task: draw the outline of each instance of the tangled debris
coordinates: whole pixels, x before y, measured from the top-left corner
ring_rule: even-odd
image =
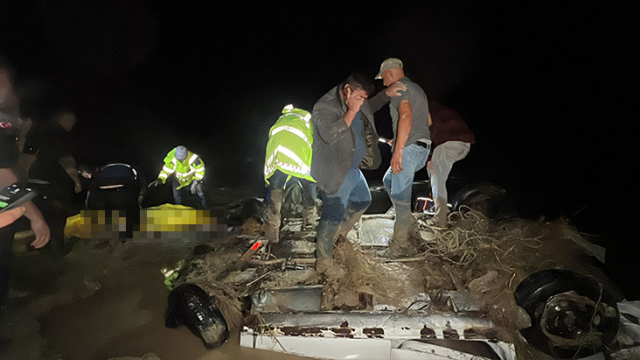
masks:
[[[498,221],[488,219],[480,212],[463,207],[449,215],[449,227],[445,229],[428,226],[423,220],[417,220],[417,229],[413,229],[414,243],[419,252],[418,256],[402,259],[389,259],[384,251],[372,247],[362,248],[352,236],[338,238],[333,253],[334,265],[321,275],[310,269],[302,271],[298,268],[306,259],[277,258],[268,252],[248,262],[259,269],[253,270],[242,286],[238,286],[238,281],[246,271],[247,262],[239,261],[243,251],[250,245],[247,237],[209,244],[211,251],[204,251],[194,256],[177,283],[195,283],[214,297],[230,328],[238,328],[243,322],[243,298],[256,289],[279,288],[322,284],[321,310],[406,310],[421,301],[432,310],[437,311],[442,303],[446,311],[457,311],[458,299],[442,295],[453,291],[462,295],[465,301],[476,304],[477,315],[490,319],[494,326],[490,338],[516,344],[520,358],[531,359],[541,356],[526,345],[518,330],[530,327],[533,319],[515,303],[514,292],[517,286],[532,273],[546,269],[566,269],[585,274],[591,274],[610,291],[618,292],[600,271],[584,258],[589,257],[575,241],[581,235],[564,219],[549,222],[543,219],[529,220],[515,218]],[[258,223],[249,218],[243,229],[244,234],[258,232]],[[423,299],[426,293],[430,299]],[[291,271],[291,266],[299,271]]]
[[[325,309],[371,309],[370,297],[401,309],[420,292],[425,292],[433,299],[437,299],[445,291],[451,290],[461,293],[478,305],[481,313],[490,318],[496,329],[495,339],[518,344],[518,330],[530,326],[531,318],[515,303],[514,292],[517,285],[531,274],[544,269],[559,268],[597,275],[598,271],[594,266],[586,265],[584,251],[571,240],[581,235],[563,219],[555,221],[513,219],[493,222],[477,211],[463,207],[460,211],[454,212],[449,217],[450,226],[446,229],[432,228],[419,220],[420,231],[432,232],[431,236],[424,236],[415,242],[422,254],[413,258],[388,260],[373,251],[360,249],[357,244],[343,239],[337,242],[334,252],[335,267],[328,272],[323,302]],[[603,275],[602,282],[607,282]]]
[[[243,248],[247,242],[243,239],[229,242],[213,242],[205,246],[209,249],[197,249],[192,259],[182,271],[175,285],[177,287],[183,284],[195,284],[212,296],[225,319],[230,329],[238,329],[242,324],[242,302],[234,284],[224,281],[232,275],[239,274],[243,265],[240,260]]]

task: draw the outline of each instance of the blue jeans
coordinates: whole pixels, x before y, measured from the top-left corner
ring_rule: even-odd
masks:
[[[395,218],[393,239],[400,242],[403,246],[406,245],[409,237],[409,229],[412,223],[411,206],[411,192],[414,176],[416,172],[425,166],[430,150],[421,146],[414,144],[404,147],[403,154],[402,166],[404,170],[398,174],[393,174],[390,167],[384,176],[383,182],[388,193],[395,208],[396,217]]]
[[[371,202],[371,196],[369,188],[365,178],[360,169],[349,169],[347,176],[340,189],[334,194],[327,194],[321,190],[320,193],[323,203],[322,215],[317,228],[317,248],[316,253],[317,259],[331,259],[335,239],[341,235],[345,236],[369,206]]]

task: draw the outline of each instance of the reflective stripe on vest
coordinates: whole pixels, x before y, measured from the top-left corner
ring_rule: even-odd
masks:
[[[309,141],[306,135],[300,130],[293,127],[284,125],[274,129],[271,133],[271,137],[272,136],[282,131],[287,131],[296,135],[305,141],[309,146],[310,147],[312,147],[312,145]]]
[[[310,128],[310,122],[311,116],[312,115],[308,114],[305,116],[303,116],[299,114],[292,112],[290,112],[283,116],[293,115],[303,120],[308,128]]]
[[[163,165],[163,171],[167,172],[165,173],[172,174],[175,170],[176,169],[172,169],[165,165],[164,167]]]
[[[294,152],[289,149],[285,147],[280,145],[276,149],[273,154],[269,158],[265,167],[265,175],[269,174],[274,170],[276,165],[277,165],[286,170],[288,170],[304,175],[309,175],[310,169]],[[281,153],[288,157],[298,164],[298,166],[293,165],[284,163],[275,159],[278,153]]]
[[[193,170],[188,171],[190,172],[184,173],[176,172],[176,174],[175,174],[178,179],[183,181],[188,180],[189,177],[191,176],[196,172]]]

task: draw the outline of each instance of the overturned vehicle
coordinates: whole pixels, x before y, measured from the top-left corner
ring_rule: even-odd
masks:
[[[348,234],[337,239],[333,255],[334,265],[322,274],[315,272],[315,232],[302,228],[302,220],[293,216],[284,220],[279,244],[263,244],[258,224],[259,216],[249,217],[241,232],[224,240],[198,245],[189,259],[172,271],[171,292],[167,320],[169,327],[184,323],[210,347],[218,346],[227,339],[230,331],[240,332],[241,346],[325,359],[579,359],[603,359],[622,347],[617,337],[620,319],[617,303],[623,299],[616,288],[598,269],[583,267],[585,257],[600,257],[599,251],[563,220],[548,222],[498,216],[504,191],[497,186],[483,185],[465,189],[466,198],[458,197],[449,217],[449,225],[446,229],[427,226],[428,210],[420,204],[411,233],[417,255],[409,258],[389,258],[386,254],[393,227],[393,213],[365,214]]]

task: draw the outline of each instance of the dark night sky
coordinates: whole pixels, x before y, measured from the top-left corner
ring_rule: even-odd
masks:
[[[212,186],[260,182],[267,131],[287,102],[310,109],[315,101],[357,67],[375,75],[380,62],[390,55],[404,60],[407,75],[422,86],[429,96],[458,111],[476,134],[477,142],[466,160],[455,166],[453,174],[462,183],[487,179],[503,186],[516,198],[524,213],[568,216],[587,206],[571,220],[586,231],[609,232],[625,213],[632,186],[631,174],[637,165],[631,124],[640,119],[632,105],[638,104],[638,11],[632,6],[577,1],[486,4],[479,1],[355,2],[254,2],[224,7],[173,2],[57,0],[0,1],[0,54],[10,59],[18,73],[17,86],[25,114],[38,118],[55,106],[65,106],[77,112],[80,121],[74,135],[78,141],[78,159],[118,158],[141,166],[149,178],[154,176],[166,151],[181,142],[200,154],[210,168],[209,179]]]

